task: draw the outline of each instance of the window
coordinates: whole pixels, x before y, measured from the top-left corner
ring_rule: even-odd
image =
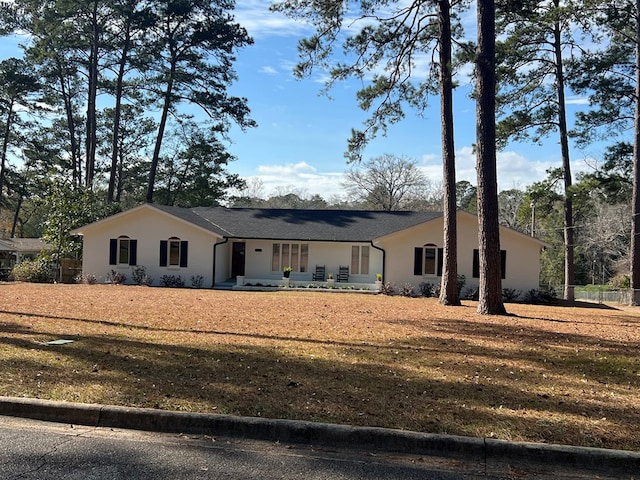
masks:
[[[109,260],[110,265],[137,265],[137,240],[124,236],[117,237],[119,238],[110,239]]]
[[[352,246],[351,263],[351,274],[358,274],[367,275],[369,272],[369,253],[370,249],[369,246]]]
[[[168,240],[169,256],[169,266],[177,266],[181,263],[179,262],[180,258],[180,240]]]
[[[281,258],[282,262],[282,266],[283,268],[288,266],[290,267],[291,266],[290,257],[290,248],[289,250],[290,245],[285,243],[281,245],[281,250],[282,254]]]
[[[473,255],[473,273],[472,271],[473,278],[480,278],[479,255],[479,250],[474,248]],[[504,279],[506,278],[506,251],[501,249],[501,278]]]
[[[291,260],[290,265],[292,269],[292,271],[299,271],[299,244],[292,244],[291,247]]]
[[[424,251],[425,255],[424,273],[430,275],[436,275],[436,269],[437,249],[434,247],[425,247]]]
[[[188,245],[188,241],[183,241],[176,237],[172,237],[167,240],[162,240],[160,243],[160,251],[159,255],[160,261],[160,266],[187,267]]]
[[[281,259],[280,250],[280,244],[273,244],[272,251],[272,263],[271,270],[274,271],[281,271],[280,263]]]
[[[442,276],[443,264],[443,249],[433,244],[427,244],[422,247],[416,247],[414,253],[414,275],[425,275]]]
[[[300,249],[300,272],[305,272],[309,270],[307,268],[308,264],[308,244],[301,244]]]
[[[119,239],[118,244],[118,264],[129,264],[130,252],[130,243],[129,239]]]
[[[308,244],[286,243],[274,243],[272,246],[271,270],[275,272],[278,271],[282,271],[283,268],[288,266],[292,268],[292,271],[300,272],[304,272],[308,271]]]

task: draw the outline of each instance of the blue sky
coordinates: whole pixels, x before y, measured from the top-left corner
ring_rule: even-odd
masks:
[[[360,85],[355,81],[340,82],[330,92],[331,98],[321,94],[324,72],[318,71],[310,78],[299,80],[292,73],[297,60],[297,42],[312,31],[307,27],[268,10],[269,2],[265,0],[238,0],[235,15],[237,21],[248,30],[256,43],[238,52],[235,67],[239,79],[231,89],[232,94],[246,97],[258,127],[244,132],[237,128],[232,129],[229,149],[238,159],[229,165],[229,170],[248,180],[261,180],[264,195],[293,191],[306,195],[318,194],[326,198],[342,194],[342,176],[349,166],[344,156],[351,128],[361,128],[368,114],[358,107],[355,96]],[[439,98],[432,97],[429,109],[421,116],[409,109],[404,120],[390,127],[386,137],[380,137],[371,142],[363,154],[364,160],[386,153],[413,158],[434,185],[439,185],[442,180],[439,110]],[[547,168],[561,166],[557,135],[548,138],[543,146],[528,144],[512,144],[498,154],[499,189],[521,188],[545,178]],[[476,184],[475,159],[472,153],[472,145],[475,141],[475,103],[469,99],[471,85],[463,83],[455,92],[454,102],[457,178]],[[573,173],[591,169],[595,163],[593,158],[601,158],[603,151],[594,146],[585,152],[571,148]],[[3,38],[0,58],[18,54],[16,38]],[[474,34],[475,11],[471,9],[466,18],[466,34]],[[570,98],[570,109],[582,107],[582,99]]]
[[[318,71],[310,78],[299,80],[293,77],[292,71],[297,59],[297,41],[312,30],[268,10],[268,2],[261,0],[239,0],[235,17],[248,30],[256,43],[238,54],[235,66],[239,79],[233,89],[234,93],[248,98],[253,117],[260,126],[245,133],[234,130],[230,150],[239,158],[229,169],[247,179],[260,178],[267,193],[277,188],[327,196],[341,193],[341,176],[349,166],[343,156],[352,127],[361,128],[368,114],[358,107],[355,96],[358,86],[356,81],[337,84],[330,92],[332,99],[319,95],[323,86],[323,73]],[[364,160],[387,152],[414,158],[433,183],[438,184],[443,180],[440,143],[439,98],[430,99],[430,107],[422,117],[408,109],[405,119],[389,128],[387,135],[372,142],[364,152]],[[545,177],[547,168],[561,165],[557,134],[549,137],[543,146],[528,144],[511,144],[498,154],[499,189],[522,188]],[[475,104],[468,98],[472,86],[463,84],[456,90],[454,102],[457,178],[476,184],[475,159],[472,154],[472,145],[475,141]],[[601,158],[602,150],[595,147],[585,151],[571,150],[573,172],[588,170],[594,165],[593,158]],[[473,9],[468,15],[466,31],[473,34],[475,18]],[[570,110],[581,107],[583,99],[570,98]]]

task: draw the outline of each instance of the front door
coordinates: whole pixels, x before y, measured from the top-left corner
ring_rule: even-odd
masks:
[[[232,247],[232,264],[231,269],[232,277],[243,276],[245,275],[245,242],[233,242]]]

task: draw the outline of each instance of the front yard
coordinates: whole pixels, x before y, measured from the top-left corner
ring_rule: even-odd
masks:
[[[434,299],[312,292],[242,292],[98,285],[48,285],[0,283],[0,395],[33,397],[49,399],[390,427],[426,432],[635,450],[640,452],[640,307],[627,307],[506,305],[511,316],[478,316],[475,302],[464,302],[464,307],[442,307]],[[54,340],[74,340],[69,343],[48,344]]]

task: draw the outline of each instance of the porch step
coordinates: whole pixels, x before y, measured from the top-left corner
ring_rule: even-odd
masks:
[[[235,280],[228,280],[228,281],[216,283],[214,287],[215,290],[232,290],[233,286],[237,285]]]

